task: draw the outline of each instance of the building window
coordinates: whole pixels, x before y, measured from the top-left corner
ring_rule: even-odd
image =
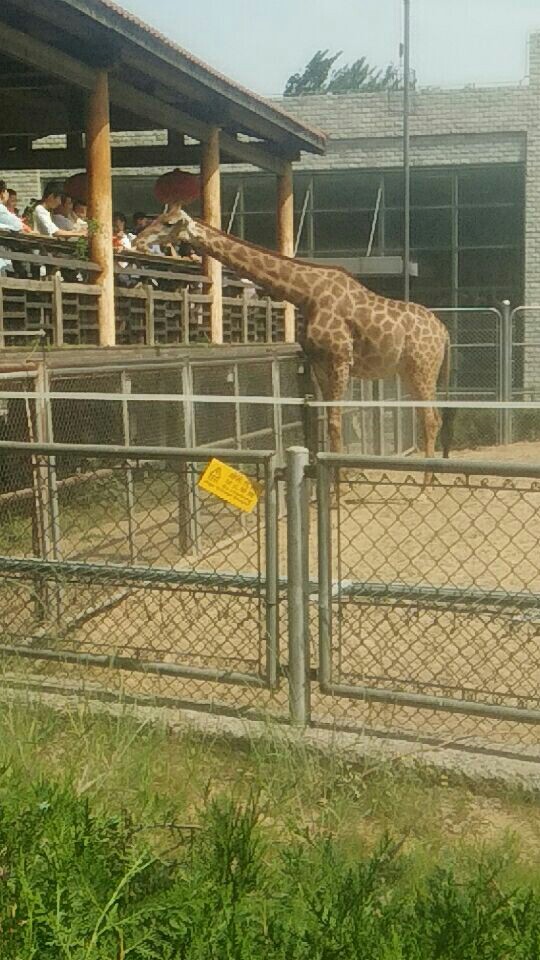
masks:
[[[523,298],[524,170],[520,163],[474,167],[411,171],[411,243],[413,260],[418,263],[419,276],[411,279],[411,297],[429,306],[484,305],[497,305],[505,297],[517,304]],[[365,256],[369,249],[373,255],[401,255],[403,250],[404,215],[403,204],[403,176],[400,170],[378,171],[348,170],[296,174],[294,206],[297,254],[307,258]],[[233,227],[234,233],[266,246],[275,246],[275,177],[264,175],[228,176],[223,177],[224,213],[232,209],[232,196],[238,196]],[[369,283],[372,288],[389,296],[401,296],[403,285],[401,277],[373,277]]]

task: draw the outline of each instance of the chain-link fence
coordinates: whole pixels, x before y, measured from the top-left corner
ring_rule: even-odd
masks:
[[[0,442],[0,662],[4,681],[98,695],[172,700],[201,708],[262,712],[298,722],[330,722],[380,733],[507,750],[536,748],[540,715],[540,576],[537,558],[540,529],[540,465],[318,455],[316,485],[307,449],[289,448],[285,474],[274,452]],[[259,497],[251,514],[203,491],[199,478],[213,455],[231,465]],[[279,487],[284,488],[286,509],[279,517]]]
[[[199,350],[191,350],[183,358],[70,367],[56,358],[33,362],[33,368],[0,376],[0,413],[10,425],[5,439],[62,443],[207,447],[216,445],[224,449],[273,449],[283,464],[286,446],[307,442],[313,451],[328,448],[325,408],[312,404],[308,399],[310,387],[309,372],[299,348],[278,347],[267,350],[248,349],[240,354],[223,347],[221,355],[206,359]],[[410,453],[416,446],[416,418],[413,409],[362,407],[364,399],[402,397],[398,379],[372,384],[352,380],[349,397],[356,398],[361,406],[343,408],[345,450],[353,452],[393,455]],[[21,403],[13,399],[16,392],[21,394]]]
[[[417,736],[445,736],[462,741],[489,740],[536,740],[540,717],[540,570],[537,559],[540,536],[540,465],[436,461],[436,474],[427,487],[419,466],[397,460],[374,461],[367,458],[337,458],[319,456],[317,485],[318,513],[319,679],[323,693],[332,697],[332,716],[353,725],[363,724],[388,732],[406,731]],[[314,710],[327,715],[328,703],[319,695]]]
[[[201,462],[194,451],[130,447],[120,454],[104,447],[57,447],[17,444],[0,448],[2,486],[12,488],[0,495],[0,653],[4,674],[21,677],[21,663],[28,665],[27,679],[40,685],[54,680],[135,695],[162,696],[200,703],[214,700],[233,707],[267,706],[277,683],[278,644],[277,517],[274,454],[244,451],[227,459],[258,492],[258,503],[248,514],[198,488],[198,479],[213,451]]]
[[[540,401],[540,307],[516,307],[508,317],[509,335],[509,356],[506,363],[507,369],[507,398],[527,402]],[[540,410],[532,408],[508,411],[505,418],[505,433],[508,443],[540,443]]]
[[[278,347],[268,351],[247,348],[240,354],[223,347],[220,357],[205,358],[205,351],[192,350],[177,359],[167,358],[136,362],[66,366],[65,358],[36,360],[25,371],[0,374],[0,432],[5,423],[4,438],[13,440],[64,443],[206,447],[218,445],[224,449],[273,449],[282,453],[284,444],[304,442],[304,422],[301,399],[306,392],[304,369],[299,348]],[[23,395],[20,402],[15,400],[16,393]]]

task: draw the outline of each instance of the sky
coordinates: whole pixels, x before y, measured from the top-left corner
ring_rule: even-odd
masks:
[[[402,28],[402,0],[199,0],[189,3],[184,0],[116,0],[123,6],[232,79],[265,96],[280,95],[290,74],[300,71],[317,49],[343,50],[342,64],[364,56],[374,65],[381,66],[397,61]],[[540,0],[411,0],[411,65],[421,86],[458,86],[469,84],[517,83],[525,78],[527,67],[527,43],[529,32],[540,29]]]

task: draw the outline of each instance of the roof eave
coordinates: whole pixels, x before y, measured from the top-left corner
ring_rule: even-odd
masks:
[[[177,45],[170,41],[110,0],[62,0],[82,14],[88,16],[132,41],[160,60],[174,67],[202,85],[234,102],[248,112],[254,113],[290,136],[298,148],[306,152],[321,154],[325,153],[326,135],[321,131],[304,125],[286,112],[218,73]]]

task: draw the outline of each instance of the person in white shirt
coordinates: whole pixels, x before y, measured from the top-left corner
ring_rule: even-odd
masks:
[[[53,221],[52,212],[58,210],[62,202],[62,197],[61,190],[53,183],[49,183],[45,188],[43,196],[40,202],[35,207],[33,212],[34,226],[37,232],[44,236],[55,237],[59,238],[66,237],[81,237],[81,231],[71,228],[60,227]]]
[[[61,200],[61,204],[52,215],[52,219],[56,226],[63,230],[79,230],[77,223],[77,219],[74,213],[74,205],[71,196],[62,193]]]
[[[23,224],[20,218],[9,210],[6,205],[8,201],[9,194],[6,182],[0,179],[0,231],[19,232],[23,232]],[[12,261],[0,257],[0,275],[6,274],[4,273],[13,269]]]
[[[87,205],[85,202],[77,200],[73,200],[73,213],[75,224],[75,228],[82,232],[87,231],[88,226],[87,223]]]
[[[13,188],[8,188],[8,199],[6,203],[6,206],[9,211],[19,217],[19,212],[17,208],[17,193]]]
[[[126,227],[127,219],[122,213],[116,212],[113,215],[113,248],[115,252],[120,252],[123,250],[130,250],[132,246],[130,238],[126,231]]]

